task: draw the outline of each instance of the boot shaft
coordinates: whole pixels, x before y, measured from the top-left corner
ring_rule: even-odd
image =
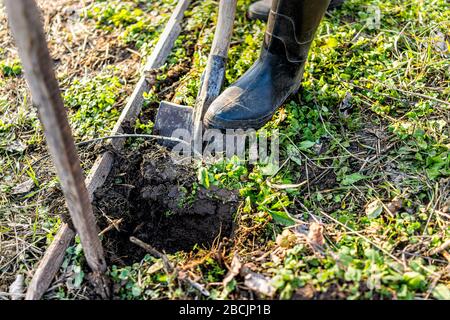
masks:
[[[294,63],[304,63],[307,58],[309,49],[321,20],[331,0],[273,0],[265,35],[263,48],[273,54],[280,55],[284,55],[289,62]]]

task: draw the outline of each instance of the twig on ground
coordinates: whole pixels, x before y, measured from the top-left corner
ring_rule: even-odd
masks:
[[[119,218],[121,219],[112,220],[110,225],[109,225],[99,233],[99,237],[100,236],[104,234],[110,230],[114,228],[117,230],[119,230],[118,226],[123,220],[123,218]]]
[[[198,283],[191,279],[189,277],[185,272],[180,271],[172,266],[167,256],[154,248],[150,245],[146,243],[135,237],[132,236],[128,239],[132,242],[145,250],[152,255],[158,258],[162,259],[162,261],[164,266],[164,270],[168,273],[173,274],[174,277],[186,283],[197,290],[202,294],[208,297],[210,295],[209,291],[205,289],[203,285]]]
[[[450,239],[446,241],[443,244],[436,248],[435,248],[429,252],[429,255],[434,255],[441,252],[445,250],[449,247],[450,247]]]
[[[132,243],[137,245],[145,250],[152,255],[158,258],[162,259],[165,271],[168,273],[172,273],[174,270],[174,268],[165,254],[160,252],[148,244],[135,237],[131,236],[129,239]]]

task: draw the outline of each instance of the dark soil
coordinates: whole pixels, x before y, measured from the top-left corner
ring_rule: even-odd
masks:
[[[237,192],[213,187],[206,189],[197,185],[196,170],[191,164],[177,164],[165,149],[154,144],[146,143],[140,150],[123,154],[117,154],[113,168],[103,187],[99,188],[95,194],[93,205],[102,231],[112,225],[112,221],[122,220],[117,226],[105,232],[103,241],[109,263],[118,264],[126,264],[138,261],[146,254],[144,250],[129,241],[129,237],[133,236],[151,245],[156,249],[170,253],[182,250],[189,251],[196,245],[209,248],[217,237],[231,237],[233,229],[233,217],[238,205]]]

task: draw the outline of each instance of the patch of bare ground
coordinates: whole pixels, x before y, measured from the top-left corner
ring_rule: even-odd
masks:
[[[130,242],[130,237],[135,237],[162,251],[172,253],[182,250],[189,251],[196,245],[203,247],[211,247],[213,243],[224,237],[231,237],[233,229],[233,216],[239,204],[237,192],[213,187],[206,189],[197,185],[196,169],[191,165],[177,163],[171,155],[164,148],[148,143],[132,153],[118,155],[113,168],[105,184],[95,194],[94,207],[101,227],[104,231],[104,243],[110,263],[122,265],[140,261],[146,253],[143,249]]]

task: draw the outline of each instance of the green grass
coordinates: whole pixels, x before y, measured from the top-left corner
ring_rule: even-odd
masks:
[[[19,61],[8,62],[6,61],[0,61],[0,69],[1,73],[0,74],[4,76],[5,77],[18,76],[22,74],[22,67]]]
[[[74,135],[79,137],[90,138],[108,134],[117,120],[120,114],[116,107],[119,96],[121,92],[122,84],[118,78],[107,73],[98,75],[93,78],[75,79],[67,89],[64,94],[64,101],[66,106],[72,111],[70,115]]]
[[[158,37],[170,15],[170,10],[177,2],[173,0],[160,0],[157,4],[157,12],[151,12],[155,3],[141,0],[123,1],[113,0],[115,1],[95,1],[85,12],[84,17],[96,21],[97,28],[103,29],[109,31],[120,30],[120,40],[126,45],[135,47],[145,54],[156,44]]]

